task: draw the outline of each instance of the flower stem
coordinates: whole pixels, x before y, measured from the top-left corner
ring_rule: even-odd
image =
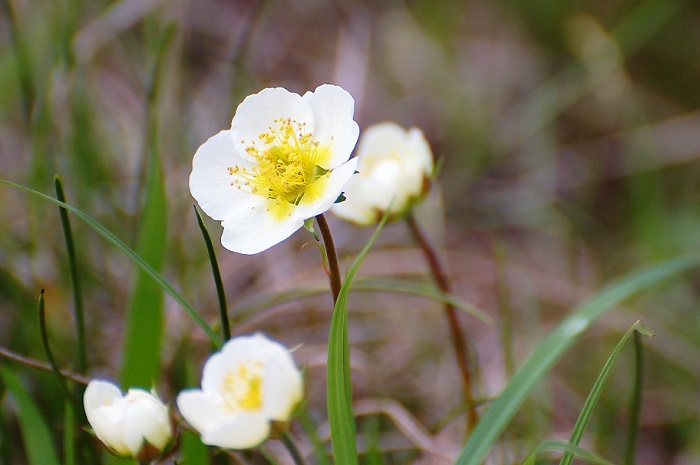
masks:
[[[475,427],[478,421],[478,415],[474,401],[471,375],[467,355],[467,344],[464,338],[457,315],[457,310],[452,304],[444,302],[444,310],[449,326],[452,344],[463,384],[464,396],[467,409],[467,432],[471,432]],[[437,252],[421,230],[413,214],[409,214],[406,218],[407,225],[420,247],[427,261],[436,284],[441,292],[450,294],[450,286]]]
[[[283,443],[289,452],[293,459],[296,465],[307,465],[307,464],[296,442],[293,438],[288,431],[282,434],[280,439]]]
[[[337,253],[329,225],[323,214],[319,214],[316,219],[326,251],[328,261],[330,286],[332,291],[334,303],[336,302],[342,285],[338,258]]]

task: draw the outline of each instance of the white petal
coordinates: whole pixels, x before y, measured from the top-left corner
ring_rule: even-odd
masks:
[[[377,222],[381,217],[382,212],[377,209],[377,195],[373,192],[371,179],[365,179],[356,174],[347,185],[344,190],[345,201],[333,205],[331,209],[332,213],[344,219],[360,225],[369,225]]]
[[[167,408],[152,394],[147,391],[136,389],[130,389],[127,395],[127,411],[125,419],[123,433],[125,446],[130,450],[132,456],[137,456],[146,441],[159,450],[163,450],[171,438],[171,431]]]
[[[226,420],[226,416],[222,412],[218,404],[216,395],[195,389],[181,391],[177,398],[177,406],[183,418],[193,427],[202,434],[211,429],[215,429]]]
[[[314,92],[308,92],[302,97],[311,106],[316,124],[312,139],[318,142],[320,147],[329,147],[328,158],[318,164],[325,169],[335,168],[349,159],[357,141],[359,133],[359,127],[353,119],[354,111],[354,100],[350,94],[340,87],[326,84],[318,87]]]
[[[91,416],[97,408],[112,404],[114,401],[122,398],[123,394],[118,386],[110,382],[99,380],[91,380],[88,384],[83,397],[85,411],[89,422]]]
[[[251,163],[242,158],[236,151],[229,131],[222,131],[206,141],[196,152],[193,161],[193,168],[189,181],[191,193],[205,213],[216,220],[222,220],[234,211],[248,208],[254,196],[230,184],[237,178],[230,174],[228,168],[236,166],[249,167]]]
[[[265,366],[263,390],[263,407],[265,416],[270,419],[280,421],[287,421],[295,408],[301,401],[303,397],[303,382],[301,374],[294,363],[289,353],[285,348],[284,352],[268,360]]]
[[[252,200],[247,208],[236,211],[227,216],[222,223],[224,229],[221,240],[222,245],[229,250],[239,253],[251,255],[265,250],[275,245],[289,237],[297,230],[303,226],[303,220],[292,215],[280,219],[270,212],[271,201],[261,196],[251,196]],[[290,205],[290,213],[295,211],[296,207]]]
[[[234,416],[229,418],[226,422],[217,426],[217,427],[202,434],[201,441],[206,444],[231,449],[247,449],[257,446],[269,436],[270,429],[269,420],[260,414],[240,413]]]
[[[320,196],[305,196],[300,202],[295,211],[295,216],[303,222],[303,220],[314,217],[329,210],[339,196],[344,190],[349,181],[353,177],[357,164],[357,158],[354,158],[329,172],[328,177],[318,186],[324,193]]]
[[[262,144],[258,138],[260,134],[269,132],[270,127],[275,127],[274,120],[287,118],[300,123],[306,123],[305,128],[307,132],[314,132],[314,114],[309,106],[300,95],[290,92],[283,88],[267,88],[256,94],[250,95],[238,106],[232,121],[231,132],[232,139],[243,157],[250,158],[244,150],[253,140],[258,144]]]

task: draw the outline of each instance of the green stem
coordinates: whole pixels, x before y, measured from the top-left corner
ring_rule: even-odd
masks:
[[[77,263],[73,237],[67,210],[63,207],[59,207],[59,211],[65,240],[74,303],[75,323],[76,327],[77,343],[78,372],[85,373],[87,368],[86,349],[86,342],[84,316],[82,297],[79,284],[77,268]],[[66,202],[64,190],[60,178],[55,175],[54,180],[57,199],[62,202]]]
[[[628,437],[624,463],[626,465],[633,465],[635,462],[635,448],[639,424],[642,401],[644,374],[644,353],[641,338],[642,335],[638,332],[634,332],[635,363],[635,381],[633,389],[631,404]]]
[[[223,284],[213,244],[207,229],[199,212],[196,207],[194,207],[197,219],[203,238],[205,242],[210,261],[218,298],[219,304],[220,317],[222,326],[223,338],[225,342],[231,338],[231,332],[227,309],[227,303]]]
[[[323,214],[319,214],[316,219],[326,251],[328,261],[330,286],[332,291],[334,303],[337,302],[340,291],[342,285],[338,258],[337,253],[329,225]]]
[[[282,434],[280,439],[287,449],[292,457],[296,465],[307,465],[307,464],[296,442],[293,438],[288,431]]]
[[[53,371],[53,367],[49,364],[37,360],[14,352],[4,347],[0,346],[0,357],[33,368],[44,371]],[[63,369],[59,371],[62,377],[69,379],[83,385],[87,385],[91,378],[86,377],[74,372]]]
[[[472,380],[467,357],[467,345],[463,335],[457,315],[457,309],[451,304],[446,302],[443,306],[446,317],[448,321],[452,343],[462,381],[467,412],[467,432],[471,432],[475,427],[478,421],[478,415],[473,395]],[[407,225],[420,247],[425,257],[437,286],[439,290],[446,294],[450,294],[450,286],[437,252],[421,230],[413,215],[409,214],[406,218]]]

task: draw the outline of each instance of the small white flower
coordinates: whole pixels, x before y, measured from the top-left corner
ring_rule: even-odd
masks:
[[[228,341],[221,350],[210,357],[204,365],[201,389],[185,390],[178,395],[177,404],[184,419],[199,432],[203,443],[230,449],[244,449],[256,446],[265,440],[270,434],[272,421],[286,422],[304,395],[302,377],[287,349],[278,343],[260,334],[250,336],[237,337]]]
[[[136,458],[141,461],[151,461],[161,456],[170,442],[173,432],[168,409],[155,394],[142,389],[132,388],[124,396],[118,386],[110,382],[98,380],[91,380],[84,393],[84,406],[87,418],[96,436],[111,450],[118,455]]]
[[[431,149],[421,130],[416,128],[406,130],[394,123],[384,122],[365,129],[358,145],[357,156],[359,160],[357,168],[359,173],[350,180],[344,189],[345,201],[334,205],[331,211],[336,215],[360,225],[369,225],[377,222],[390,207],[393,219],[401,216],[426,194],[433,172],[433,158]]]
[[[190,181],[191,194],[210,217],[223,222],[222,245],[232,251],[247,254],[258,253],[284,240],[301,227],[306,219],[312,218],[328,210],[338,197],[355,170],[356,160],[348,160],[357,141],[359,129],[353,118],[354,100],[344,89],[331,85],[323,85],[301,96],[281,88],[268,88],[246,98],[237,108],[230,130],[222,131],[208,140],[195,153]]]

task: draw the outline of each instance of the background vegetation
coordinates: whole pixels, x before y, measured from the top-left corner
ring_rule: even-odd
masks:
[[[438,180],[418,215],[447,262],[455,295],[490,314],[493,326],[461,314],[476,371],[477,396],[486,408],[547,333],[575,307],[614,279],[635,269],[697,253],[700,227],[700,5],[684,0],[541,2],[530,0],[494,1],[159,1],[3,0],[0,21],[0,177],[54,196],[54,174],[62,179],[68,203],[87,213],[136,251],[186,297],[207,323],[218,324],[218,300],[187,184],[194,150],[209,137],[228,126],[239,101],[265,87],[282,86],[300,94],[328,81],[345,87],[355,98],[359,127],[386,120],[424,129],[441,164]],[[519,463],[545,439],[567,440],[594,381],[622,335],[641,317],[657,337],[645,340],[645,379],[637,450],[639,463],[687,464],[700,462],[700,321],[697,274],[690,274],[637,296],[596,322],[534,391],[489,456],[492,463]],[[397,293],[353,292],[348,305],[355,395],[363,463],[443,463],[456,455],[464,442],[461,390],[439,302]],[[183,310],[119,250],[72,216],[79,282],[87,329],[87,375],[147,386],[154,380],[163,398],[172,400],[180,388],[198,383],[201,364],[211,349],[208,337]],[[308,423],[326,441],[325,360],[332,303],[329,293],[278,303],[265,298],[327,286],[318,253],[305,232],[255,257],[235,255],[218,246],[219,225],[207,222],[217,249],[235,335],[262,331],[288,345],[307,372]],[[0,185],[0,346],[45,361],[36,314],[40,290],[45,288],[46,320],[57,363],[81,372],[73,320],[75,300],[58,208],[17,189]],[[61,452],[65,403],[54,377],[2,359],[3,383],[0,414],[0,464],[27,463],[27,435],[19,430],[17,395],[8,395],[15,377],[50,425],[50,441]],[[617,464],[623,460],[634,361],[631,350],[624,350],[609,379],[581,445]],[[429,283],[426,267],[404,224],[389,225],[360,268],[358,278],[394,278]],[[349,264],[372,234],[330,218],[342,260]],[[284,462],[286,453],[271,442],[267,451]],[[238,458],[252,463],[263,459],[255,454]]]

